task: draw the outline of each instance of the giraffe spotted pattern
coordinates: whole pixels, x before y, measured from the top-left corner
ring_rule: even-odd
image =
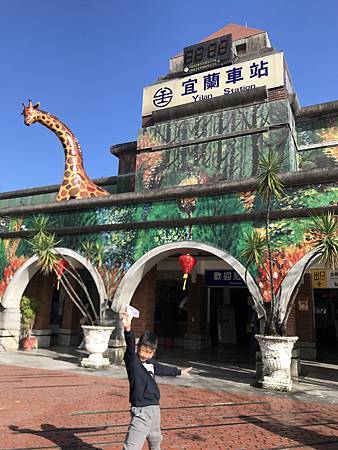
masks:
[[[30,99],[28,106],[23,105],[24,123],[28,126],[36,122],[38,122],[45,126],[55,133],[61,142],[64,149],[65,161],[64,177],[57,196],[56,201],[62,201],[72,199],[88,198],[95,197],[105,197],[111,195],[107,191],[93,183],[88,176],[84,168],[81,148],[79,143],[71,130],[56,117],[49,113],[39,109],[40,103],[33,105]]]

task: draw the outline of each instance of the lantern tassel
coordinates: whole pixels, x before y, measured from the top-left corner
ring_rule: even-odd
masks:
[[[58,276],[57,281],[57,283],[56,287],[57,291],[59,291],[60,285],[60,279]]]
[[[183,285],[183,289],[184,291],[186,287],[186,283],[188,278],[188,273],[185,273],[183,276],[184,281]]]

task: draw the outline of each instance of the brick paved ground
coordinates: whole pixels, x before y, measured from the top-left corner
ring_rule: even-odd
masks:
[[[0,365],[0,449],[109,449],[121,449],[129,419],[128,390],[127,381],[98,376],[76,374],[69,372],[52,371],[11,365]],[[279,396],[255,395],[241,392],[237,394],[162,384],[162,411],[163,449],[211,450],[240,449],[338,449],[338,405],[326,403],[306,403]]]

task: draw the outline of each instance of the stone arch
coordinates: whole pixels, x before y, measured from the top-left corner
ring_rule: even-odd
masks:
[[[278,294],[279,309],[279,313],[280,321],[283,321],[286,313],[287,306],[294,290],[299,282],[303,274],[304,269],[309,262],[314,263],[321,257],[321,253],[316,254],[317,250],[312,250],[304,255],[289,271],[282,282],[281,288]],[[310,264],[309,267],[312,265]]]
[[[24,263],[15,273],[6,290],[1,303],[4,308],[15,308],[20,306],[20,301],[24,291],[29,282],[39,269],[37,256],[33,256]],[[63,256],[68,257],[78,262],[89,271],[97,288],[101,304],[107,297],[106,290],[102,279],[96,268],[92,265],[90,261],[71,249],[59,247],[55,250]]]
[[[137,261],[133,265],[127,272],[120,283],[116,291],[113,301],[112,307],[115,312],[123,312],[126,305],[131,302],[134,292],[144,276],[158,263],[164,259],[182,250],[188,252],[192,249],[208,252],[218,257],[233,267],[241,277],[247,284],[248,289],[254,300],[257,313],[259,318],[265,316],[265,311],[263,307],[261,295],[257,285],[249,272],[246,273],[245,267],[235,258],[225,251],[211,245],[196,241],[182,241],[161,245],[151,250],[144,255]]]

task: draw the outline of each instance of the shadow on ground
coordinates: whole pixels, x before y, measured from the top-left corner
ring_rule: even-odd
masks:
[[[309,427],[318,426],[328,426],[330,429],[330,425],[336,427],[338,421],[328,421],[325,419],[307,423],[298,426],[284,423],[269,417],[267,421],[264,421],[256,417],[252,417],[243,415],[240,415],[239,418],[247,423],[268,431],[272,434],[295,441],[298,444],[292,445],[286,445],[282,447],[274,447],[274,450],[291,449],[297,449],[304,446],[308,448],[321,450],[338,448],[338,441],[337,436],[326,435],[309,429]]]
[[[222,359],[222,354],[220,354],[218,359],[216,354],[205,354],[197,352],[182,352],[173,350],[175,351],[161,352],[157,357],[159,362],[182,367],[192,367],[193,369],[192,373],[207,378],[211,378],[220,380],[235,381],[251,385],[255,383],[255,364],[253,361],[244,363],[236,360],[235,356],[232,361],[232,358],[230,354],[224,354]]]
[[[99,448],[85,442],[78,436],[75,434],[82,433],[90,433],[105,430],[108,426],[80,428],[60,428],[48,423],[42,423],[40,426],[41,430],[37,430],[26,428],[22,428],[12,425],[8,426],[14,433],[30,434],[41,437],[55,444],[59,448],[63,450],[79,449],[94,450],[100,450]]]
[[[318,379],[318,380],[338,382],[338,366],[330,366],[327,364],[320,364],[316,362],[306,361],[302,361],[302,377],[308,377]]]

